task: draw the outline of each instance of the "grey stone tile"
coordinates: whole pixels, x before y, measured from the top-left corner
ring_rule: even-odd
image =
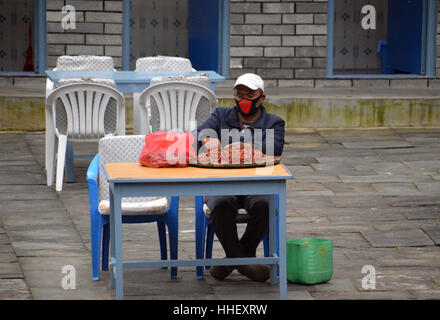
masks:
[[[376,267],[376,291],[404,291],[411,290],[420,291],[433,290],[437,289],[435,283],[430,279],[434,274],[438,274],[438,269],[431,268],[411,267]],[[359,290],[363,291],[361,279],[355,283],[355,284]]]
[[[369,149],[382,149],[399,148],[403,148],[412,147],[412,145],[406,141],[402,140],[392,140],[388,141],[384,140],[386,141],[365,141],[347,142],[343,142],[342,144],[345,148],[352,149],[360,149],[364,148]]]
[[[328,281],[330,282],[323,283],[307,286],[308,291],[312,294],[315,292],[327,292],[331,291],[335,292],[347,292],[345,293],[357,291],[356,290],[356,288],[353,283],[350,279],[333,279],[333,278]]]
[[[404,148],[384,149],[376,149],[375,152],[380,155],[390,155],[409,154],[415,154],[432,153],[436,153],[440,152],[440,148],[435,148],[431,146],[413,146],[415,147],[408,148]]]
[[[426,195],[440,195],[440,181],[436,181],[432,182],[419,182],[415,183],[418,189],[422,193]]]
[[[328,208],[296,208],[297,212],[302,216],[332,216],[347,215],[358,216],[372,213],[372,210],[369,208],[342,208],[330,207]]]
[[[296,166],[289,166],[289,170],[293,173],[305,174],[306,173],[313,173],[315,171],[311,166],[305,165],[300,165]]]
[[[0,300],[31,300],[32,298],[31,294],[28,288],[24,279],[0,279]]]
[[[342,156],[324,156],[315,158],[320,162],[318,163],[328,163],[326,162],[335,163],[346,163],[352,165],[354,165],[360,163],[372,163],[383,162],[381,161],[383,160],[376,156],[355,156],[349,157],[341,155]]]
[[[432,219],[430,220],[439,218],[440,214],[440,207],[436,206],[428,206],[400,207],[396,205],[391,208],[378,208],[374,210],[377,215],[399,214],[405,216],[408,220]]]
[[[18,262],[18,261],[17,257],[16,257],[14,252],[0,252],[0,263],[13,263]]]
[[[283,156],[282,160],[281,160],[283,164],[284,164],[287,166],[294,166],[307,165],[319,162],[314,158],[303,158],[297,157],[287,158]]]
[[[293,173],[294,179],[298,182],[338,182],[340,181],[339,177],[334,174],[313,173],[305,174],[297,174]]]
[[[295,197],[289,197],[287,201],[287,207],[296,209],[299,208],[321,208],[334,207],[334,205],[332,201],[331,201],[329,197],[317,196],[297,196]],[[291,194],[293,193],[288,193]]]
[[[432,160],[428,161],[427,156],[424,155],[426,154],[420,154],[420,160],[418,161],[408,161],[410,160],[403,161],[404,164],[411,168],[413,168],[430,172],[435,172],[429,169],[432,169],[436,170],[440,169],[440,159],[438,160]]]
[[[382,196],[398,196],[407,195],[411,196],[418,195],[423,195],[423,193],[417,188],[415,183],[401,183],[389,182],[386,182],[382,183],[372,183],[373,188],[377,190],[378,193]]]
[[[419,220],[408,220],[402,219],[404,220],[389,221],[373,222],[375,229],[380,231],[395,230],[401,230],[420,229],[424,230],[425,228],[434,227],[440,227],[440,219],[432,220],[425,219]]]
[[[388,175],[378,174],[376,175],[341,175],[340,178],[344,183],[346,182],[350,183],[351,182],[367,182],[371,183],[392,182],[416,182],[431,181],[431,177],[424,175],[408,175],[398,174],[394,175],[392,174]]]
[[[0,262],[0,279],[14,279],[23,278],[23,273],[19,264],[18,261],[12,262],[2,262],[4,261]]]
[[[335,170],[339,172],[339,171],[348,170],[346,169],[352,170],[355,168],[354,165],[352,165],[344,163],[337,162],[335,163],[329,162],[325,162],[323,163],[319,163],[311,164],[311,167],[318,171],[330,171]]]
[[[44,228],[40,229],[31,227],[27,230],[10,230],[9,233],[12,242],[24,242],[28,241],[43,242],[52,240],[58,242],[79,242],[80,240],[77,231],[73,228],[66,227]]]
[[[440,246],[427,246],[425,247],[401,247],[395,250],[394,254],[381,255],[377,256],[376,260],[381,267],[424,267],[428,266],[434,268],[440,268]]]
[[[352,292],[348,294],[345,292],[313,292],[312,295],[316,300],[407,300],[416,298],[411,292],[398,290],[394,291],[382,291],[370,290],[372,291]]]
[[[41,173],[24,172],[18,173],[11,175],[11,173],[9,172],[0,172],[0,184],[8,184],[6,185],[13,184],[15,185],[20,184],[30,185],[35,184],[41,184],[39,185],[46,183],[46,176]]]
[[[395,230],[384,231],[386,230],[376,231],[361,231],[362,235],[371,243],[373,247],[390,247],[413,246],[419,246],[434,245],[433,241],[420,229],[410,230]]]
[[[440,245],[440,228],[438,227],[426,227],[428,228],[424,228],[424,230],[428,235],[435,243],[436,245]]]
[[[299,196],[332,196],[335,194],[331,191],[327,190],[322,190],[324,191],[292,191],[291,190],[290,195],[294,197]]]
[[[391,197],[385,196],[383,200],[392,206],[401,207],[409,206],[407,207],[418,206],[436,206],[440,204],[440,198],[437,196],[422,195],[418,196],[389,196]]]
[[[23,269],[25,273],[29,271],[50,271],[61,272],[62,268],[67,265],[71,265],[77,270],[85,270],[91,272],[91,258],[90,254],[85,254],[82,256],[69,256],[67,251],[66,253],[65,251],[64,256],[46,257],[19,257],[20,264]]]
[[[287,238],[309,236],[333,239],[334,275],[329,283],[316,286],[318,291],[292,284],[288,284],[288,299],[422,299],[438,291],[440,276],[434,272],[439,266],[438,251],[440,247],[433,245],[439,219],[435,177],[439,175],[440,146],[436,146],[438,132],[429,130],[384,128],[377,130],[295,130],[287,136],[288,143],[283,158],[287,159],[290,168],[299,179],[288,182],[288,205]],[[0,154],[0,173],[17,172],[18,166],[26,166],[27,170],[16,173],[25,184],[23,173],[43,175],[39,184],[15,185],[0,184],[0,257],[1,264],[10,267],[10,276],[21,276],[13,272],[19,265],[24,272],[24,278],[0,280],[27,280],[33,287],[20,293],[20,288],[0,290],[0,299],[13,297],[33,299],[115,299],[115,291],[109,288],[109,272],[102,272],[102,281],[92,281],[90,267],[90,224],[87,189],[85,175],[90,159],[75,160],[75,174],[77,182],[63,185],[63,192],[56,194],[53,188],[46,187],[44,173],[44,133],[0,134]],[[168,269],[124,270],[126,299],[224,299],[249,297],[249,290],[256,299],[279,299],[279,287],[253,283],[237,273],[226,283],[213,281],[206,272],[204,281],[197,282],[194,268],[179,268],[178,282],[170,281]],[[146,224],[124,229],[124,259],[157,259],[159,254],[155,224]],[[190,260],[194,257],[194,201],[192,197],[182,197],[180,205],[179,257]],[[378,290],[360,291],[361,269],[364,264],[376,265],[382,283]],[[417,247],[372,247],[365,236],[369,232],[391,234],[392,240]],[[61,288],[61,263],[77,266],[77,290],[65,290]],[[374,208],[367,201],[384,195],[384,202],[392,207]],[[93,153],[94,144],[75,146],[75,152]],[[225,256],[220,244],[215,237],[213,257]],[[351,206],[338,208],[331,200],[336,197],[338,203]],[[410,148],[402,146],[402,137],[408,143],[417,147]],[[392,267],[393,271],[382,273],[386,266]],[[342,180],[339,176],[350,176],[352,180]],[[245,225],[238,225],[239,233],[243,232]],[[417,193],[413,193],[413,183],[417,184]],[[142,273],[142,282],[138,282],[138,272]],[[8,231],[8,239],[1,237]],[[257,253],[262,256],[262,245]],[[27,154],[29,145],[33,154]],[[17,250],[18,260],[12,248]],[[385,243],[388,239],[377,239]],[[177,284],[177,290],[170,295]]]
[[[293,183],[287,183],[287,190],[290,191],[328,191],[328,187],[327,189],[322,183],[316,182],[295,182]],[[292,179],[288,182],[293,181]]]
[[[34,212],[37,210],[39,218],[43,214],[49,213],[50,214],[58,212],[64,212],[65,217],[65,211],[61,203],[57,199],[51,200],[44,199],[42,200],[22,200],[18,201],[14,200],[8,201],[2,201],[2,209],[0,215],[15,214],[23,213],[27,214],[30,212]]]
[[[170,279],[170,275],[169,270],[155,269],[136,269],[124,271],[124,295],[130,296],[131,295],[136,296],[143,295],[147,296],[154,295],[169,296],[169,299],[180,299],[180,297],[187,296],[189,291],[190,293],[196,295],[211,295],[216,293],[213,287],[208,285],[206,280],[197,281],[194,268],[179,268],[177,279]],[[221,282],[222,286],[225,282]]]
[[[413,295],[418,299],[423,300],[440,300],[440,290],[428,290],[422,291],[410,290],[409,292]]]
[[[0,254],[5,253],[13,253],[13,250],[10,244],[0,244]]]
[[[439,137],[438,135],[428,136],[424,135],[426,136],[410,136],[405,138],[405,140],[406,140],[411,143],[411,144],[420,146],[423,145],[433,145],[437,147],[438,147],[439,143]]]
[[[414,153],[397,154],[381,155],[381,159],[385,161],[392,161],[390,162],[397,161],[414,162],[421,161],[428,161],[426,160],[436,161],[440,160],[440,155],[437,153],[419,153],[415,151]]]
[[[333,243],[333,247],[348,248],[369,248],[370,246],[368,243],[360,233],[361,232],[327,232],[323,231],[319,232],[309,231],[300,231],[293,233],[288,230],[286,238],[288,239],[303,238],[307,237],[331,239]]]
[[[78,254],[82,254],[86,251],[83,247],[82,242],[79,241],[75,242],[66,242],[64,243],[52,242],[21,241],[19,242],[14,242],[13,244],[15,252],[18,257],[29,256],[54,256],[58,255],[65,256],[68,251],[69,255],[77,253]]]
[[[377,190],[373,188],[371,183],[365,182],[354,182],[350,183],[344,182],[326,182],[322,184],[327,188],[333,191],[337,196],[356,195],[360,194],[365,195],[377,195]]]
[[[344,222],[346,223],[365,222],[392,221],[401,220],[406,219],[403,215],[395,213],[390,213],[379,215],[375,213],[369,211],[364,213],[355,215],[328,215],[329,220],[333,222]]]
[[[108,288],[102,286],[100,287],[78,287],[75,289],[68,289],[66,290],[61,287],[31,287],[30,289],[32,293],[33,299],[38,300],[111,300],[116,298],[112,295]]]
[[[332,202],[334,203],[336,207],[351,207],[349,208],[355,207],[378,208],[388,207],[388,203],[384,202],[382,197],[376,196],[354,196],[346,197],[336,196],[331,198]]]
[[[56,200],[56,194],[51,190],[44,185],[12,185],[8,184],[6,185],[0,185],[0,201],[15,200],[42,200],[40,199]]]
[[[388,175],[397,175],[401,174],[405,175],[406,174],[410,175],[411,174],[416,174],[420,172],[410,168],[404,164],[400,162],[384,162],[379,165],[372,163],[362,163],[354,165],[357,170],[364,171],[368,172],[372,170],[379,174]]]

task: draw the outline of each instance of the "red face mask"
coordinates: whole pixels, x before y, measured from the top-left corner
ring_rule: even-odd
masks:
[[[247,116],[255,114],[258,110],[257,105],[256,107],[257,101],[261,98],[261,94],[260,96],[252,100],[248,99],[244,99],[237,101],[236,99],[236,105],[238,109],[239,112],[243,115]]]

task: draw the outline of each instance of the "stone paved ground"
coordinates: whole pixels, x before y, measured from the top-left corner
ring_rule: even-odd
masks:
[[[295,178],[288,183],[287,238],[295,238],[309,236],[327,238],[334,240],[334,275],[328,283],[316,285],[288,284],[288,299],[440,299],[440,128],[385,128],[348,130],[328,129],[291,130],[287,132],[283,160],[293,172]],[[115,299],[114,291],[110,289],[108,272],[103,273],[101,281],[91,281],[89,214],[88,196],[85,175],[89,160],[83,159],[75,160],[76,183],[65,184],[61,194],[45,185],[44,162],[44,133],[0,133],[0,299]],[[206,273],[205,280],[196,280],[194,268],[180,268],[178,280],[170,280],[168,269],[124,270],[125,294],[126,299],[278,299],[278,287],[265,283],[254,283],[235,272],[226,281],[218,282]],[[124,259],[159,258],[156,228],[154,224],[124,225]],[[192,198],[183,197],[180,204],[179,257],[194,258],[194,215]],[[66,265],[73,265],[76,270],[76,290],[64,290],[61,285],[64,275],[61,268]],[[362,289],[363,265],[373,265],[376,271],[376,289]],[[94,152],[97,148],[93,145],[78,146],[78,152]],[[223,257],[218,241],[214,245],[214,257]]]

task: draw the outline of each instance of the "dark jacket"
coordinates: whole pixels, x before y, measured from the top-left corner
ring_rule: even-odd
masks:
[[[211,129],[217,133],[213,138],[217,138],[222,140],[222,146],[235,142],[234,137],[242,142],[249,142],[250,137],[245,135],[251,132],[252,138],[252,143],[256,149],[260,150],[266,154],[266,137],[267,133],[266,129],[273,129],[274,144],[273,149],[274,156],[279,156],[282,154],[284,143],[285,121],[274,115],[268,114],[263,106],[259,106],[262,112],[259,118],[245,130],[243,130],[236,107],[232,108],[226,108],[220,107],[215,109],[210,116],[202,125],[197,128],[197,134],[194,130],[193,134],[198,142],[198,150],[201,146],[201,142],[210,134],[206,134],[206,129]],[[222,135],[222,129],[230,130],[229,139],[221,139]],[[257,130],[254,129],[260,129],[262,139],[261,139]],[[268,150],[270,153],[270,148]]]

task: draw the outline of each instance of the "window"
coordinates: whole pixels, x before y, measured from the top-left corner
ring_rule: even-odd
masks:
[[[368,77],[435,76],[436,22],[437,0],[372,0],[368,1],[360,0],[329,0],[329,13],[327,60],[327,77]]]
[[[19,74],[25,74],[44,73],[46,66],[46,45],[45,26],[46,20],[44,0],[25,0],[21,1],[5,0],[0,0],[0,73]]]
[[[229,69],[229,1],[219,0],[147,0],[124,0],[123,43],[123,70],[134,70],[136,59],[146,56],[165,55],[187,57],[191,60],[192,66],[198,70],[213,70],[227,76]]]

